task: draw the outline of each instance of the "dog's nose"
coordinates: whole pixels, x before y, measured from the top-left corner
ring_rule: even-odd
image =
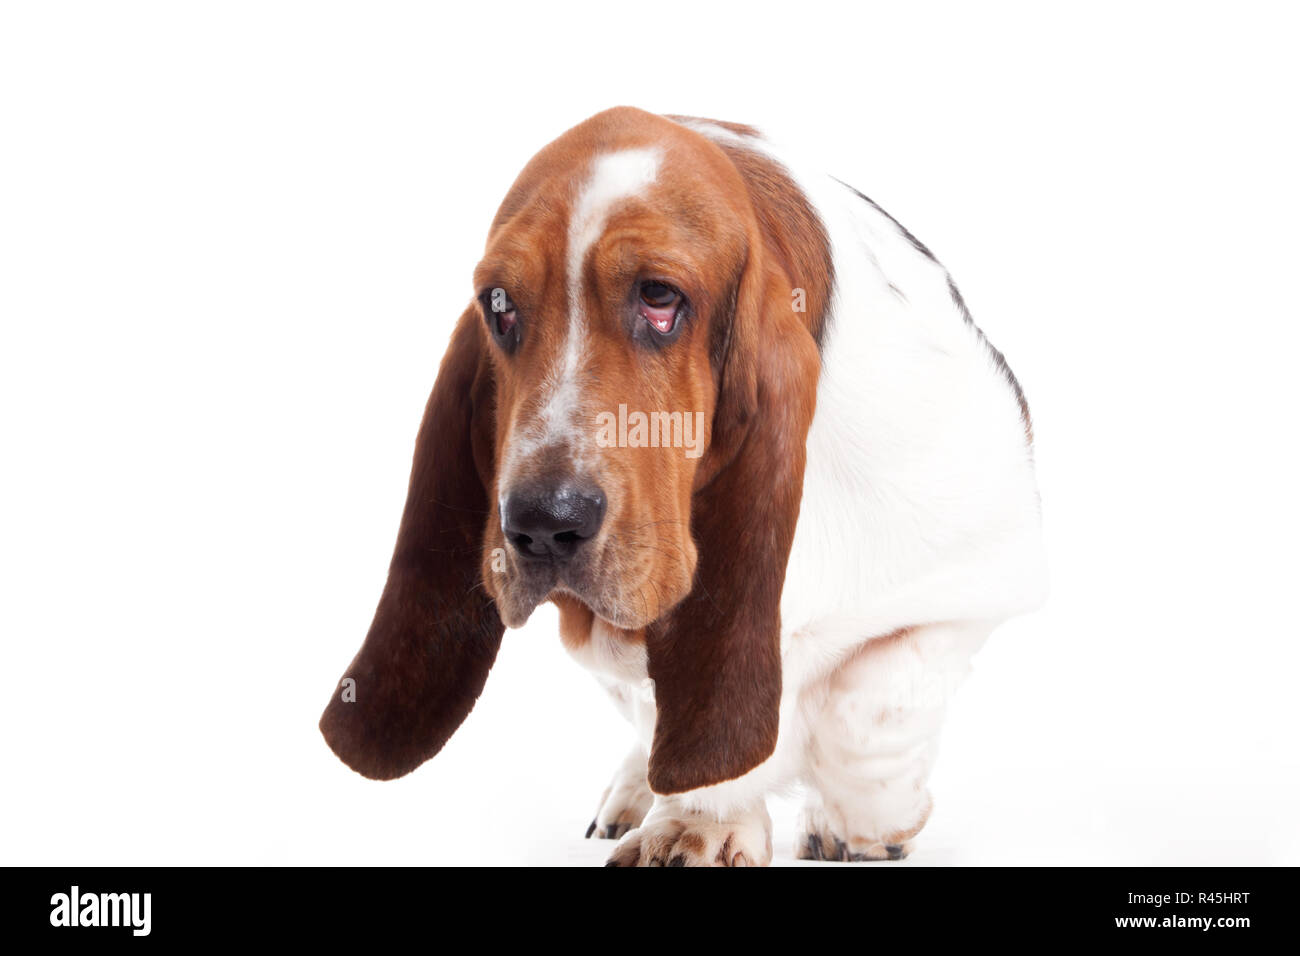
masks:
[[[506,537],[519,554],[528,558],[551,558],[559,560],[570,558],[583,543],[598,532],[606,512],[606,498],[599,488],[585,487],[572,483],[512,491],[507,497],[503,511],[503,527]]]

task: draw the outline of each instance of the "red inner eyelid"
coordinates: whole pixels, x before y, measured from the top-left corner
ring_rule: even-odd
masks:
[[[655,307],[642,303],[639,310],[641,315],[660,332],[665,334],[671,331],[676,319],[679,301],[675,300],[666,307]]]
[[[515,307],[509,309],[501,312],[494,312],[493,315],[501,332],[503,333],[513,327],[517,319],[517,312]]]

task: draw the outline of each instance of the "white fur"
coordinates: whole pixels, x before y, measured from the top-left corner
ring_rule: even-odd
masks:
[[[602,795],[592,822],[592,831],[606,838],[620,837],[641,823],[655,799],[647,784],[647,753],[639,742],[634,745],[616,771],[609,785]]]
[[[831,177],[815,173],[792,152],[703,122],[692,127],[717,139],[739,141],[776,159],[791,173],[823,220],[831,240],[836,284],[825,341],[816,415],[808,437],[803,500],[782,600],[783,697],[778,745],[770,759],[735,781],[656,801],[652,819],[748,820],[768,793],[800,780],[809,787],[809,831],[827,827],[852,847],[870,851],[873,842],[914,827],[929,807],[925,786],[945,702],[995,623],[1041,604],[1046,586],[1033,462],[1018,401],[986,343],[953,301],[944,269],[919,251],[889,218]],[[640,672],[629,674],[625,688],[640,740],[648,749],[653,732],[653,710]]]

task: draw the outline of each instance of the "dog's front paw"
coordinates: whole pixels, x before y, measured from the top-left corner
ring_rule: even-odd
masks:
[[[607,862],[606,866],[767,866],[772,858],[771,821],[763,808],[726,821],[719,821],[696,814],[652,811],[641,826],[629,832],[618,845]]]
[[[653,803],[653,795],[647,783],[646,759],[643,752],[637,747],[624,761],[603,794],[596,814],[586,832],[586,838],[619,839],[641,823]]]
[[[851,835],[847,840],[841,837],[830,824],[825,814],[817,810],[808,810],[803,815],[801,833],[794,848],[796,859],[845,862],[894,861],[905,859],[912,852],[913,844],[911,838],[920,827],[907,831],[894,831],[882,840],[867,836]]]
[[[804,834],[796,844],[796,858],[805,860],[849,862],[884,861],[895,861],[904,859],[911,853],[912,845],[910,841],[897,844],[883,844],[879,843],[863,844],[852,847],[835,835],[813,832]]]

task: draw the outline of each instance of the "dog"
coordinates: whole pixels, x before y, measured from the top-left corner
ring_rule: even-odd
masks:
[[[635,730],[636,742],[614,776],[587,835],[615,839],[609,865],[768,865],[773,853],[765,795],[799,782],[807,793],[795,855],[811,860],[902,860],[932,810],[927,785],[946,702],[995,625],[1041,604],[1047,590],[1030,416],[1023,392],[1003,357],[977,328],[949,274],[928,249],[870,199],[745,125],[617,108],[600,113],[565,133],[530,160],[502,202],[474,277],[475,297],[457,322],[419,429],[408,495],[386,584],[370,632],[319,722],[327,743],[345,763],[368,778],[394,779],[435,755],[468,714],[485,683],[506,627],[520,627],[543,600],[558,606],[563,647],[598,678]]]

